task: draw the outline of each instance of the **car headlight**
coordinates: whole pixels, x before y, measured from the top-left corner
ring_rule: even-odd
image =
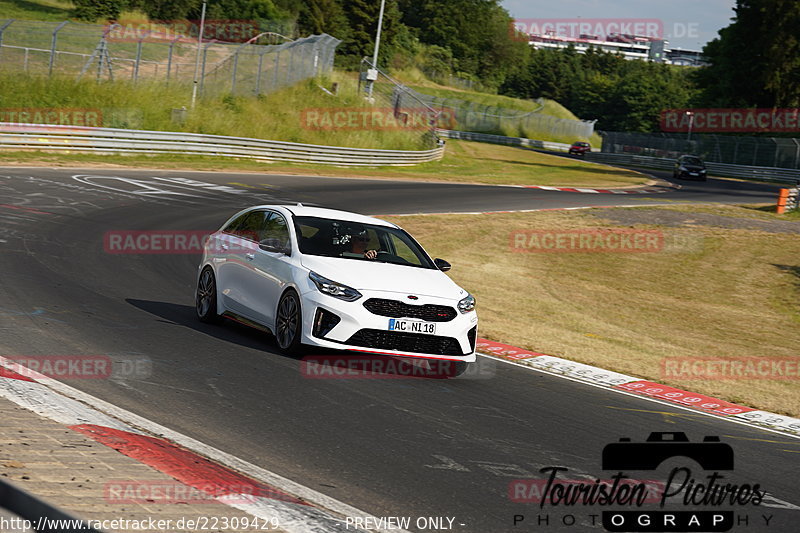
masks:
[[[331,280],[311,271],[309,274],[309,278],[316,286],[319,291],[342,300],[349,301],[354,301],[360,299],[362,294],[356,290],[350,287]]]
[[[461,313],[467,313],[475,309],[476,301],[474,297],[470,293],[466,297],[459,301],[458,308]]]
[[[683,172],[685,172],[688,170],[685,167],[681,166],[680,168],[679,166],[679,170]]]

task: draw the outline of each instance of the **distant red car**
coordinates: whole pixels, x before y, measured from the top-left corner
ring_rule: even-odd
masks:
[[[572,144],[569,149],[569,154],[582,155],[587,154],[585,153],[591,152],[591,145],[587,142],[579,141]]]

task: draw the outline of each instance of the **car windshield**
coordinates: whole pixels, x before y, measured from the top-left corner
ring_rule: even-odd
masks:
[[[300,250],[302,254],[358,260],[366,260],[432,269],[437,268],[415,240],[403,230],[392,227],[332,219],[302,216],[294,216],[294,222]],[[366,253],[371,250],[376,252],[374,259],[368,259]]]
[[[703,164],[702,160],[696,157],[685,157],[683,161],[684,164],[695,165],[703,165]]]

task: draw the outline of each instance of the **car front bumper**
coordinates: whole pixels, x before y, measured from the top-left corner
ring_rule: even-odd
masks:
[[[457,310],[457,301],[443,298],[421,296],[412,305],[423,305],[430,304],[450,307],[456,310],[453,320],[436,322],[436,334],[408,333],[389,331],[390,317],[371,313],[363,303],[372,298],[391,300],[403,303],[407,293],[380,291],[362,291],[363,296],[354,302],[347,302],[311,289],[301,295],[303,319],[303,343],[308,345],[335,349],[387,355],[472,362],[476,361],[477,315],[475,311],[463,313]],[[319,309],[337,316],[340,320],[331,328],[319,326],[326,320],[320,318]],[[412,318],[395,317],[406,320],[417,320]]]

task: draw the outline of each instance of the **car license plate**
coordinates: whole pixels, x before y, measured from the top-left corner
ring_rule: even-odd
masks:
[[[696,172],[690,172],[690,175],[693,176],[698,176],[698,173]]]
[[[436,327],[435,323],[407,320],[389,319],[388,331],[398,331],[412,333],[435,334]]]

